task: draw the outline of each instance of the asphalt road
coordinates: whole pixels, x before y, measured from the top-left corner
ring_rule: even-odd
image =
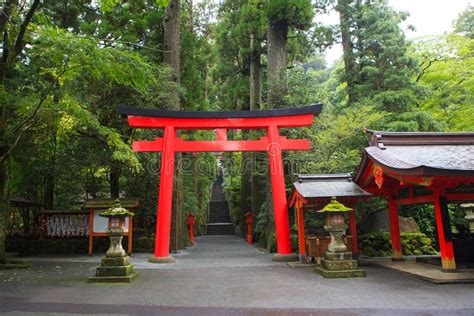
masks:
[[[140,275],[136,282],[130,285],[109,285],[87,284],[85,279],[93,274],[101,256],[89,257],[85,256],[61,258],[55,257],[30,257],[33,267],[27,270],[0,270],[0,313],[11,315],[39,314],[43,315],[84,314],[103,314],[223,315],[474,315],[474,284],[434,285],[407,275],[377,267],[364,267],[367,271],[367,278],[342,279],[324,279],[309,268],[289,268],[285,264],[272,262],[270,254],[265,253],[233,236],[209,236],[197,239],[197,244],[186,251],[176,255],[177,263],[162,265],[151,264],[146,261],[149,255],[139,254],[133,256],[132,261]]]

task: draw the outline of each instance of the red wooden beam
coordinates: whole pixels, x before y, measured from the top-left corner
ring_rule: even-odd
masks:
[[[134,141],[132,144],[132,148],[134,152],[159,152],[163,151],[163,139],[162,137],[158,137],[153,141]]]
[[[446,194],[447,201],[473,201],[474,199],[474,193],[453,193],[451,194],[450,193]]]
[[[433,195],[428,195],[420,196],[398,199],[394,200],[394,201],[396,205],[419,204],[433,203],[434,199]],[[470,201],[474,200],[474,193],[455,193],[453,194],[446,194],[446,199],[447,197],[448,202],[461,201]]]
[[[304,114],[299,115],[259,118],[178,118],[156,117],[128,116],[128,123],[130,127],[135,128],[153,129],[160,128],[164,128],[167,126],[172,126],[176,129],[218,129],[222,128],[235,129],[262,129],[272,125],[285,128],[307,126],[313,123],[314,114]]]
[[[414,204],[421,204],[432,203],[433,201],[433,196],[430,194],[431,195],[413,197],[398,199],[394,200],[394,202],[397,206],[401,205]]]
[[[221,152],[244,151],[267,151],[270,143],[266,137],[263,137],[258,140],[251,140],[229,141],[225,140],[209,141],[186,141],[180,138],[176,138],[174,144],[174,150],[177,152]],[[163,138],[157,138],[153,141],[134,141],[132,147],[135,152],[161,152],[163,149]],[[282,150],[310,150],[310,141],[298,139],[294,140],[284,137],[280,137],[279,142]]]
[[[433,177],[425,176],[413,176],[397,174],[397,173],[390,171],[383,167],[381,167],[383,171],[383,173],[387,175],[392,178],[399,180],[401,186],[408,184],[413,184],[423,186],[431,186],[433,183]]]

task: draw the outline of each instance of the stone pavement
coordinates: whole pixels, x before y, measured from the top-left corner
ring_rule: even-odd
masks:
[[[435,284],[444,284],[467,283],[474,284],[474,269],[459,269],[458,271],[446,273],[441,271],[441,267],[431,264],[427,264],[416,261],[416,257],[410,257],[406,256],[404,261],[392,261],[391,258],[367,258],[361,259],[362,263],[369,265],[374,265],[396,270]]]
[[[364,267],[367,271],[367,278],[341,279],[325,279],[311,271],[311,268],[290,268],[283,263],[272,262],[270,254],[265,253],[233,236],[208,236],[196,239],[198,244],[175,256],[177,260],[176,264],[157,265],[146,262],[147,254],[133,254],[132,261],[140,274],[136,282],[130,285],[111,285],[87,284],[86,280],[94,271],[99,262],[100,256],[88,257],[30,257],[33,267],[28,270],[0,270],[0,312],[10,315],[24,315],[28,314],[59,315],[74,313],[89,314],[105,314],[230,315],[474,315],[474,284],[434,285],[399,272],[377,267]]]

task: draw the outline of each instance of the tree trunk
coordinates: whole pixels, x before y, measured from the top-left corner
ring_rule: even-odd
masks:
[[[47,174],[45,175],[44,196],[44,208],[48,210],[54,210],[54,199],[56,179],[56,166],[57,144],[57,135],[58,131],[59,119],[57,112],[54,112],[54,122],[50,130],[51,132],[51,151],[48,163]],[[56,90],[54,96],[54,102],[57,107],[59,107],[60,98],[58,89]]]
[[[120,163],[113,161],[110,165],[109,178],[110,188],[110,192],[111,198],[119,198],[120,194],[120,183],[121,167]]]
[[[6,101],[6,96],[8,92],[5,86],[5,82],[10,70],[13,69],[17,57],[22,51],[26,42],[24,39],[28,27],[37,9],[40,4],[40,0],[34,0],[30,5],[24,19],[20,22],[15,18],[15,23],[20,24],[20,28],[17,33],[13,32],[16,37],[12,37],[8,30],[8,23],[10,23],[11,17],[15,16],[14,11],[17,10],[18,1],[8,0],[2,2],[0,17],[0,34],[2,34],[2,46],[3,48],[0,60],[0,262],[6,262],[5,246],[7,225],[6,224],[6,215],[9,209],[10,187],[10,151],[12,145],[7,138]],[[14,49],[7,49],[12,47]]]
[[[0,163],[0,263],[6,263],[6,251],[5,247],[7,227],[7,219],[6,215],[10,207],[9,198],[10,164],[10,159],[8,154]],[[0,148],[0,155],[2,156],[8,150],[8,146],[3,146],[5,147]]]
[[[255,46],[255,35],[251,33],[250,46],[251,53],[250,68],[250,99],[249,106],[251,111],[257,110],[261,109],[262,94],[261,73],[261,55],[259,50]],[[250,186],[251,190],[250,199],[250,209],[255,215],[259,212],[262,202],[259,198],[259,190],[262,180],[261,175],[258,175],[256,171],[256,153],[253,152],[249,154],[249,170],[251,175],[250,180]],[[255,132],[251,131],[251,135],[257,136]]]
[[[250,152],[242,152],[242,159],[241,164],[242,170],[241,177],[240,204],[241,216],[239,218],[235,218],[235,220],[238,220],[241,227],[246,226],[242,224],[243,214],[247,212],[251,211],[251,196],[252,192],[251,181],[251,175]],[[248,139],[248,137],[244,137],[244,139]],[[249,134],[245,133],[245,136]]]
[[[176,83],[180,82],[180,0],[171,0],[165,12],[164,27],[164,45],[163,62],[171,67],[173,71],[173,79]],[[171,227],[170,248],[173,252],[183,248],[187,242],[188,236],[183,206],[183,185],[180,167],[181,165],[182,155],[177,152],[175,162],[175,173],[173,195],[172,220]],[[175,91],[173,98],[170,103],[173,110],[180,110],[180,100],[179,91]]]
[[[285,105],[284,97],[287,91],[286,70],[286,53],[288,26],[287,21],[274,21],[270,20],[268,25],[267,38],[267,56],[268,86],[268,104],[270,108],[283,108]],[[268,207],[267,218],[267,225],[265,233],[266,243],[267,250],[272,250],[273,246],[276,242],[274,237],[275,231],[273,208],[273,201],[271,191],[271,186],[270,173],[268,168],[266,183],[266,199]]]
[[[251,55],[250,62],[250,94],[249,107],[251,111],[258,110],[260,109],[261,101],[261,90],[262,92],[261,85],[261,58],[259,50],[255,48],[254,34],[251,35],[250,44]]]
[[[6,101],[3,97],[0,101],[0,263],[6,263],[6,251],[5,247],[7,226],[7,214],[10,207],[9,199],[10,163],[10,155],[9,153],[10,149],[6,135],[6,119],[5,115]],[[0,66],[0,88],[1,92],[4,92],[5,86],[4,87],[7,65],[2,62]]]
[[[185,28],[187,32],[193,32],[193,0],[187,0],[186,3],[186,26]]]
[[[50,210],[54,209],[54,196],[55,182],[55,178],[54,171],[50,170],[51,172],[47,174],[45,179],[44,194],[44,205],[45,209]],[[54,168],[54,165],[53,167],[50,168]]]
[[[285,106],[284,97],[287,91],[286,72],[286,51],[288,26],[286,21],[269,21],[267,36],[267,55],[268,87],[268,103],[271,108],[281,108]]]
[[[171,0],[165,12],[164,27],[164,43],[163,62],[169,65],[173,70],[173,78],[175,82],[179,83],[180,79],[180,0]],[[178,107],[177,110],[179,110],[179,102],[174,104],[174,105]]]
[[[356,97],[354,92],[354,88],[355,64],[352,40],[350,30],[350,23],[349,6],[350,0],[338,0],[336,8],[339,13],[343,54],[344,65],[345,73],[344,77],[347,84],[348,99],[348,104],[349,106],[356,102]]]

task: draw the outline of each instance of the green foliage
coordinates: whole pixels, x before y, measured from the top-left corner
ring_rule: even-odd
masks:
[[[474,39],[474,8],[470,3],[467,8],[460,14],[454,24],[456,33],[460,33],[464,34],[467,38],[472,39]]]
[[[363,104],[372,104],[381,110],[399,113],[406,111],[413,105],[417,87],[412,79],[417,66],[415,60],[407,54],[407,45],[404,34],[399,25],[405,18],[405,14],[400,14],[389,7],[386,1],[368,1],[363,4],[355,6],[358,12],[354,13],[353,22],[356,27],[353,32],[354,54],[355,62],[358,66],[352,74],[356,99]]]
[[[420,71],[417,78],[418,82],[426,90],[426,97],[420,101],[421,109],[431,114],[443,126],[442,130],[459,131],[474,131],[474,124],[470,118],[474,116],[474,109],[472,105],[474,100],[474,83],[473,79],[474,59],[474,39],[465,37],[458,34],[451,34],[446,36],[431,37],[423,38],[417,41],[414,46],[415,53],[420,61]]]
[[[358,237],[359,241],[359,249],[361,254],[371,257],[380,257],[391,256],[391,242],[389,233],[380,232],[378,233],[366,234]],[[436,250],[431,246],[432,242],[430,238],[427,238],[423,233],[401,233],[401,240],[403,255],[432,255],[436,254]]]
[[[413,217],[417,224],[420,230],[420,232],[424,234],[433,241],[434,245],[437,241],[437,233],[436,224],[433,205],[410,205],[402,206],[399,212],[400,216],[409,217]]]
[[[348,18],[354,68],[346,75],[341,60],[330,69],[316,50],[332,44],[338,28],[320,23],[311,28],[313,15],[333,8],[334,1],[278,0],[231,0],[219,2],[202,1],[191,7],[182,1],[181,32],[181,83],[170,80],[171,69],[162,65],[164,9],[169,1],[142,0],[62,1],[44,0],[27,31],[22,51],[8,60],[14,67],[9,68],[4,85],[0,87],[0,97],[8,128],[0,140],[0,145],[16,143],[12,155],[12,180],[10,186],[14,194],[42,201],[54,191],[54,209],[76,208],[78,199],[109,196],[113,170],[118,171],[120,194],[140,197],[142,208],[135,214],[146,230],[153,231],[156,212],[159,155],[150,153],[135,154],[130,147],[132,139],[152,139],[158,135],[153,131],[143,130],[132,132],[115,110],[117,103],[152,108],[177,108],[179,104],[183,110],[227,109],[234,110],[249,109],[250,53],[261,56],[264,109],[266,90],[270,85],[266,72],[266,33],[269,21],[285,23],[288,28],[288,91],[284,100],[288,107],[319,102],[324,104],[323,112],[311,127],[283,131],[290,138],[309,138],[312,143],[311,151],[291,152],[284,158],[291,161],[291,172],[312,173],[351,172],[359,164],[361,151],[368,144],[363,128],[397,131],[474,131],[473,95],[474,43],[472,28],[473,10],[471,5],[458,17],[453,34],[417,39],[409,46],[400,27],[406,16],[390,8],[387,1],[349,1],[344,12]],[[197,215],[198,224],[204,224],[215,170],[200,174],[199,165],[215,166],[215,156],[206,154],[185,155],[182,172],[184,209]],[[226,155],[227,172],[224,184],[234,219],[241,219],[241,153]],[[271,205],[268,197],[256,214],[255,235],[260,243],[275,247]],[[400,210],[415,218],[423,233],[432,240],[437,240],[432,207],[423,205]],[[370,213],[386,209],[385,201],[373,200],[358,207],[358,222],[363,222]],[[12,39],[18,33],[19,23],[25,14],[16,10],[7,26]],[[460,211],[451,208],[452,231],[462,233],[464,228]],[[188,139],[212,139],[213,132],[182,131],[181,137]],[[270,196],[265,172],[260,172],[258,197]],[[422,237],[411,237],[405,248],[428,246]],[[307,223],[319,224],[322,218],[307,214]],[[391,248],[384,238],[382,252],[389,253]],[[263,153],[257,160],[264,167],[268,163]],[[143,240],[143,249],[149,249],[151,237]],[[5,45],[12,51],[13,43],[9,39]],[[349,93],[355,94],[355,102],[349,102]],[[247,136],[257,139],[261,134],[257,132]],[[254,41],[253,53],[250,47],[251,37]],[[236,131],[234,138],[244,137]],[[174,98],[177,90],[181,99]]]
[[[266,37],[266,19],[263,11],[261,8],[263,1],[254,1],[234,0],[223,2],[220,7],[220,19],[213,29],[213,37],[215,40],[214,50],[217,57],[216,62],[210,72],[213,83],[213,89],[210,91],[211,97],[215,98],[214,107],[222,109],[249,109],[249,77],[250,39],[253,35],[256,46],[256,51],[263,52],[263,42]]]
[[[123,2],[127,3],[126,1],[118,0],[101,0],[99,1],[100,9],[104,12],[109,12],[116,8],[117,6],[122,5]],[[164,8],[169,4],[169,0],[152,0],[146,2],[153,2],[157,5],[162,8]],[[139,7],[141,3],[146,1],[130,1],[132,7],[135,5]]]
[[[312,6],[311,1],[303,0],[271,0],[266,3],[265,10],[267,15],[270,20],[277,22],[282,22],[286,23],[289,27],[293,27],[297,29],[307,29],[310,25],[312,21],[314,14]]]

